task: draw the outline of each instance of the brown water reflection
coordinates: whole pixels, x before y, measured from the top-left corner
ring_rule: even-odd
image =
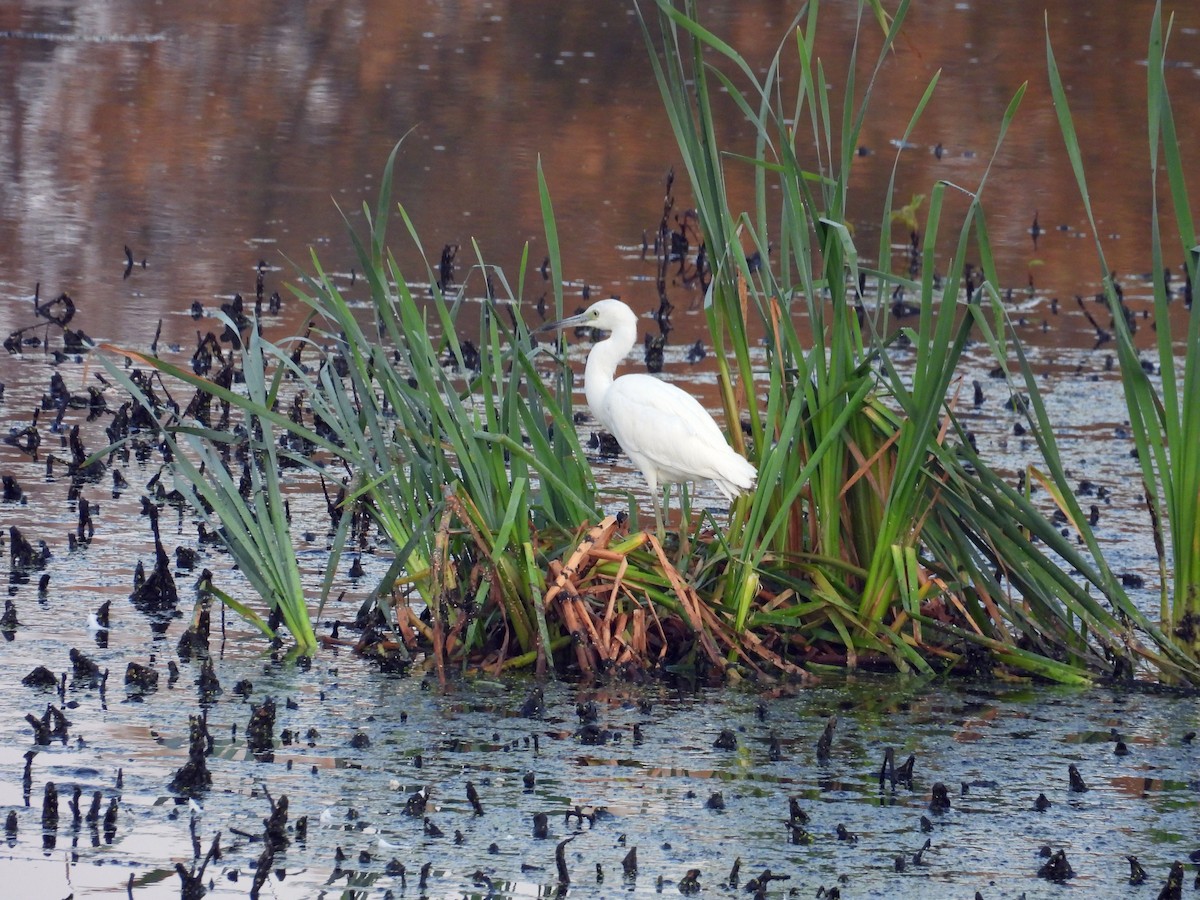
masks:
[[[23,324],[35,282],[47,297],[67,290],[81,305],[80,325],[89,333],[148,340],[158,318],[253,286],[252,266],[261,258],[282,266],[316,246],[331,269],[351,266],[336,202],[354,218],[363,199],[373,199],[386,152],[410,128],[396,187],[433,255],[444,242],[478,240],[488,259],[513,271],[525,240],[536,263],[545,254],[534,170],[540,153],[558,210],[567,276],[651,308],[656,298],[636,249],[660,210],[663,174],[679,160],[649,69],[636,17],[627,4],[386,2],[162,4],[124,0],[97,7],[27,0],[0,7],[0,329]],[[1004,250],[1004,278],[1067,294],[1094,289],[1091,244],[1075,234],[1085,224],[1063,157],[1045,85],[1042,10],[1049,5],[1049,20],[1095,182],[1096,205],[1118,273],[1147,270],[1143,59],[1151,0],[914,3],[906,39],[886,65],[883,86],[863,136],[872,154],[858,160],[853,207],[863,247],[876,245],[871,231],[899,137],[928,79],[941,68],[939,91],[903,160],[897,195],[902,203],[940,177],[974,188],[990,153],[1002,110],[1024,80],[1031,89],[995,169],[988,205],[994,236]],[[756,62],[768,61],[797,6],[791,2],[705,3],[704,21]],[[1200,59],[1200,8],[1182,3],[1170,51],[1179,99],[1195,89]],[[822,12],[821,51],[832,78],[843,71],[855,24],[854,4],[829,4]],[[1175,103],[1185,155],[1196,144],[1200,123],[1195,104]],[[123,244],[150,265],[122,281]],[[1035,252],[1027,231],[1036,211],[1046,232]],[[165,333],[183,340],[195,329],[178,317]],[[868,25],[862,59],[872,58],[879,35]],[[723,128],[732,144],[747,131],[732,118]]]

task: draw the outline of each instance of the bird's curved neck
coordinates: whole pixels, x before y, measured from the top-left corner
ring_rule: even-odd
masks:
[[[622,323],[612,330],[609,337],[594,346],[589,353],[585,369],[585,394],[589,407],[594,411],[601,408],[605,394],[613,381],[617,366],[628,354],[636,342],[636,323],[628,324]]]

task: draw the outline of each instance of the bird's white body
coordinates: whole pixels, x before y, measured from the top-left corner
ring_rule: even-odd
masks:
[[[637,317],[625,303],[612,299],[598,301],[582,313],[548,327],[590,327],[610,332],[610,336],[594,346],[588,356],[584,381],[585,396],[592,414],[616,439],[646,479],[656,503],[660,485],[712,480],[726,500],[751,490],[758,474],[754,466],[730,447],[717,423],[696,399],[678,387],[647,374],[628,374],[614,379],[616,368],[635,345],[637,337]]]

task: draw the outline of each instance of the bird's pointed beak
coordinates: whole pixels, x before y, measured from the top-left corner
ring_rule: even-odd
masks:
[[[581,313],[576,315],[568,317],[558,321],[545,324],[538,328],[534,333],[541,333],[551,331],[561,331],[573,327],[582,327],[588,324],[586,313]]]

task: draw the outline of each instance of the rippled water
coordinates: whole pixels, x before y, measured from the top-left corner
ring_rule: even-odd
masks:
[[[27,799],[20,780],[30,734],[15,714],[0,719],[0,805],[17,810],[18,832],[0,851],[0,871],[23,898],[121,894],[132,874],[136,897],[178,896],[174,862],[192,860],[191,822],[205,849],[219,830],[224,854],[208,868],[216,896],[245,896],[261,849],[258,836],[272,797],[288,796],[291,822],[307,816],[307,838],[276,857],[265,897],[378,896],[403,884],[385,869],[394,858],[405,865],[410,895],[479,895],[540,896],[556,889],[555,846],[564,838],[572,894],[654,896],[697,868],[704,888],[719,891],[739,858],[742,884],[768,869],[787,880],[771,883],[770,896],[808,896],[839,883],[848,896],[1059,896],[1062,889],[1036,877],[1042,846],[1064,850],[1077,875],[1069,884],[1090,896],[1125,897],[1131,853],[1160,885],[1170,864],[1196,850],[1197,748],[1185,735],[1196,727],[1196,700],[1155,695],[861,677],[829,679],[811,690],[695,691],[662,685],[590,689],[550,683],[541,719],[521,716],[531,683],[468,681],[439,693],[427,678],[386,676],[349,652],[324,651],[308,672],[260,655],[257,643],[233,636],[214,653],[224,693],[207,713],[216,748],[209,760],[214,785],[194,811],[164,788],[186,757],[187,714],[197,712],[196,666],[184,663],[179,681],[134,702],[119,685],[127,659],[147,660],[143,622],[118,603],[109,648],[100,650],[73,623],[75,603],[66,598],[22,605],[19,636],[4,649],[6,674],[43,661],[55,671],[68,669],[66,647],[79,646],[112,674],[106,692],[75,685],[65,693],[70,738],[33,755]],[[112,842],[72,823],[65,801],[74,785],[119,799],[120,815]],[[244,745],[250,706],[271,695],[279,704],[277,736],[289,730],[297,739],[258,759]],[[64,799],[54,848],[46,850],[39,820],[45,783],[52,780]],[[899,762],[915,754],[914,787],[879,788],[884,748],[894,747]],[[10,686],[10,709],[39,711],[55,692]],[[419,789],[429,791],[428,817],[445,836],[426,835],[423,819],[405,815],[406,800]],[[808,817],[809,844],[789,843],[788,802],[794,796]],[[594,702],[605,744],[584,743],[577,707]],[[937,815],[928,809],[932,784],[941,781],[949,788],[952,808]],[[828,759],[818,759],[817,741],[830,716],[838,718]],[[1067,765],[1079,768],[1088,792],[1069,792]],[[484,815],[473,815],[465,793],[468,780],[477,787]],[[549,837],[533,839],[533,815],[548,813]],[[637,847],[638,876],[625,878],[620,861]],[[254,683],[248,702],[231,691],[242,678]],[[151,646],[162,670],[173,640]],[[736,747],[716,749],[722,729],[731,729]],[[420,868],[432,864],[426,889],[417,890]],[[839,823],[858,837],[853,843],[835,837]],[[1041,813],[1033,808],[1039,792],[1053,804]],[[1115,755],[1114,729],[1130,753]],[[595,818],[566,820],[577,806]],[[771,738],[777,739],[782,758],[771,760]],[[360,733],[370,746],[351,746]]]
[[[250,287],[259,258],[286,271],[315,247],[334,272],[352,265],[338,208],[357,223],[363,201],[374,202],[383,163],[396,140],[408,134],[397,170],[396,197],[406,205],[434,262],[443,243],[461,243],[463,266],[473,265],[472,239],[512,276],[526,240],[535,267],[546,253],[535,176],[539,158],[557,206],[567,279],[620,294],[640,310],[658,307],[653,284],[621,248],[636,247],[660,217],[665,173],[682,167],[657,92],[632,4],[549,4],[497,0],[449,5],[422,0],[332,0],[317,7],[220,1],[187,5],[118,0],[97,8],[46,0],[21,0],[0,8],[0,328],[17,327],[37,283],[47,299],[65,290],[79,302],[85,331],[148,343],[159,317],[167,317],[163,338],[191,342],[194,329],[179,311]],[[882,200],[909,116],[931,78],[940,71],[939,85],[898,169],[897,207],[942,178],[973,190],[987,165],[1003,111],[1023,82],[1030,87],[991,173],[986,204],[1006,283],[1021,290],[1028,282],[1065,299],[1095,290],[1096,270],[1047,91],[1042,31],[1048,24],[1079,127],[1102,233],[1115,271],[1125,276],[1148,271],[1144,59],[1151,0],[976,2],[927,0],[912,5],[906,37],[886,62],[856,160],[849,215],[864,248],[876,246]],[[762,67],[784,42],[794,3],[705,3],[704,22]],[[856,26],[855,3],[823,6],[818,47],[837,103]],[[1194,89],[1200,66],[1200,11],[1177,3],[1169,76],[1179,98]],[[731,105],[721,110],[720,134],[731,148],[748,151],[748,131]],[[1200,138],[1200,118],[1189,103],[1176,103],[1177,129],[1185,148]],[[752,201],[749,170],[730,164],[728,175],[735,210]],[[862,33],[862,66],[873,60],[880,34],[871,22]],[[412,278],[422,274],[417,258],[397,232],[396,250]],[[125,245],[146,265],[122,279]],[[676,321],[682,346],[695,341],[697,327]],[[683,177],[675,183],[680,208],[690,202]],[[1036,215],[1044,233],[1035,247],[1028,232]],[[698,299],[677,286],[681,309]]]

